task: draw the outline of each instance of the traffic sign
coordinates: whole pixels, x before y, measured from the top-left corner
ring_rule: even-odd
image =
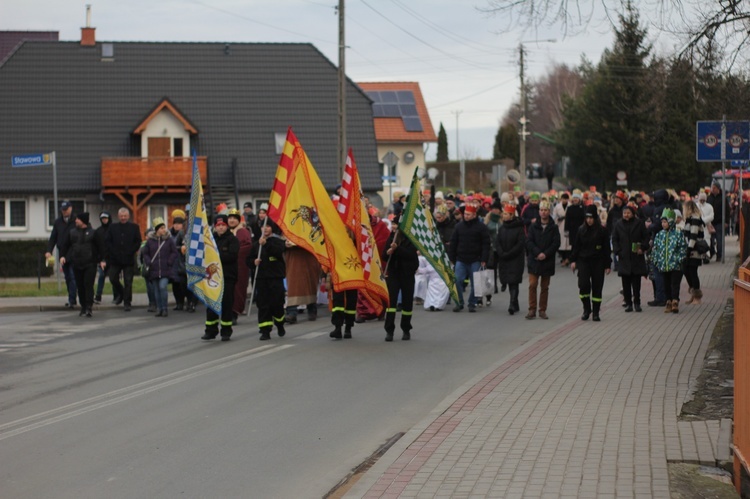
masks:
[[[16,155],[11,157],[11,167],[17,167],[44,166],[48,166],[53,164],[52,154],[46,153],[40,153],[36,154]]]
[[[397,181],[397,176],[381,176],[382,181],[385,182],[390,182],[392,183]]]
[[[696,160],[700,162],[707,162],[750,159],[750,121],[697,121],[696,126]]]

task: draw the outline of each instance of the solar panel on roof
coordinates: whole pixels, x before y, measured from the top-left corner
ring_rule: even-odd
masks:
[[[423,127],[418,112],[414,95],[411,90],[406,90],[402,91],[375,91],[367,92],[368,96],[373,100],[372,108],[374,117],[401,117],[403,121],[405,129],[411,132],[423,132]]]

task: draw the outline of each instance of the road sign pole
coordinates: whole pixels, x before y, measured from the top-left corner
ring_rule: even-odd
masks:
[[[56,219],[58,206],[58,186],[57,181],[56,158],[56,151],[52,151],[51,154],[52,169],[53,175],[53,201],[54,203],[52,224],[53,226]],[[58,293],[61,292],[61,282],[60,269],[57,263],[60,257],[59,252],[59,248],[56,244],[55,252],[57,253],[55,261],[55,269],[57,276],[57,289]]]

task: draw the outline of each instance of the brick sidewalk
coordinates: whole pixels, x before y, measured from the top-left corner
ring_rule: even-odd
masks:
[[[677,417],[701,368],[712,331],[732,294],[731,283],[738,243],[727,240],[727,264],[712,263],[699,269],[704,296],[702,305],[681,305],[680,314],[665,314],[661,308],[646,307],[643,313],[623,313],[619,296],[608,303],[601,323],[575,319],[493,367],[489,373],[465,387],[456,400],[408,432],[354,486],[346,497],[501,497],[505,498],[554,497],[586,498],[629,497],[669,497],[668,460],[714,464],[718,456],[728,455],[729,434],[727,421],[677,422]],[[651,286],[645,285],[643,303],[651,299]],[[689,295],[683,279],[682,302]]]

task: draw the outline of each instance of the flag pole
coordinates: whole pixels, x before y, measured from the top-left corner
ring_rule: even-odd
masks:
[[[384,269],[383,274],[386,278],[388,275],[388,268],[390,264],[392,253],[388,254],[388,250],[392,249],[387,247],[386,252],[387,256],[388,255],[388,260],[386,263],[385,269]],[[401,233],[400,229],[396,228],[396,234],[393,239],[392,244],[397,244],[398,246],[398,240]]]
[[[256,267],[253,281],[253,285],[251,291],[250,300],[247,309],[246,315],[249,316],[251,310],[254,297],[254,293],[257,282],[257,277],[259,268],[256,264]],[[268,215],[265,216],[264,222],[261,228],[261,234],[267,223],[268,219]],[[261,255],[262,245],[259,245],[257,259],[259,259]],[[263,234],[260,235],[263,237]]]

